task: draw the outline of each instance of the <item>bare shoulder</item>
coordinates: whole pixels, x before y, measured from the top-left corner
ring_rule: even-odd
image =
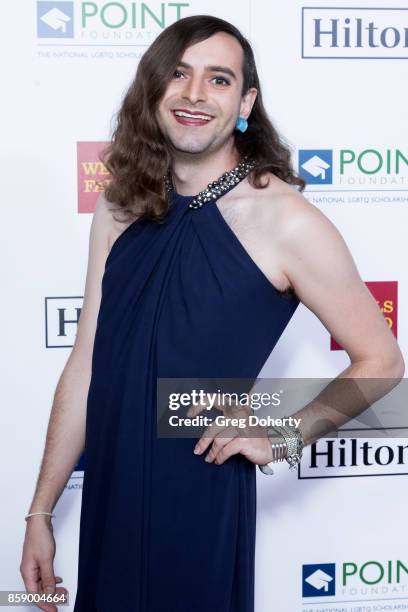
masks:
[[[282,270],[302,302],[317,313],[320,306],[315,302],[324,298],[321,294],[323,288],[328,289],[333,282],[344,288],[354,286],[361,290],[362,282],[355,263],[345,240],[335,225],[323,212],[310,202],[298,191],[286,185],[274,176],[266,189],[270,190],[269,198],[273,204],[275,224],[274,240],[280,256]],[[331,295],[338,297],[334,289]]]
[[[297,189],[271,173],[267,173],[268,184],[264,189],[259,190],[261,198],[266,198],[272,206],[263,207],[273,218],[274,230],[274,236],[279,242],[280,247],[293,245],[294,241],[304,238],[311,237],[312,233],[317,233],[319,236],[338,233],[337,229],[324,213],[308,200]]]
[[[258,190],[257,201],[263,205],[257,207],[263,220],[263,226],[268,228],[267,235],[268,240],[273,246],[272,256],[276,259],[280,274],[303,302],[310,306],[313,302],[307,288],[313,285],[319,277],[322,286],[327,283],[325,275],[332,274],[346,282],[359,276],[352,256],[342,235],[330,219],[318,208],[306,199],[303,194],[274,175],[268,174],[269,181],[266,187]],[[319,295],[316,290],[313,295]]]
[[[279,226],[275,236],[278,247],[277,251],[281,256],[281,271],[289,281],[292,288],[302,303],[317,316],[333,338],[343,347],[352,362],[368,361],[380,364],[380,371],[398,371],[397,377],[404,374],[404,362],[394,336],[391,332],[377,303],[361,277],[358,267],[343,236],[329,218],[299,192],[292,192],[292,187],[287,187],[275,176],[264,191],[270,190],[269,197],[275,211]]]
[[[121,210],[116,206],[107,200],[103,191],[98,195],[94,216],[100,231],[103,231],[106,237],[107,248],[107,252],[110,252],[112,246],[115,241],[131,222],[126,220]]]

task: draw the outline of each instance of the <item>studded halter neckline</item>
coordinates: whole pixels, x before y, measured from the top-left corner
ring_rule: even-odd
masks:
[[[246,177],[255,166],[256,165],[255,161],[247,157],[244,157],[235,168],[225,172],[217,179],[209,183],[206,188],[198,193],[189,203],[187,208],[194,209],[200,208],[206,203],[215,200]],[[165,186],[167,192],[174,191],[174,187],[171,176],[170,169],[167,174],[163,177]]]

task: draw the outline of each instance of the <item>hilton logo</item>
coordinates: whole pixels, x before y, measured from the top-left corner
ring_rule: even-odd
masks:
[[[408,8],[385,8],[357,7],[353,8],[329,7],[302,7],[302,57],[309,59],[317,58],[334,59],[408,59]]]
[[[398,475],[408,475],[408,444],[402,436],[406,436],[407,429],[403,427],[399,428],[387,427],[387,431],[394,430],[396,437],[368,438],[369,430],[364,434],[365,438],[341,438],[337,440],[322,438],[308,447],[304,447],[302,459],[299,469],[299,479],[322,478]],[[401,436],[400,440],[397,436]]]
[[[46,348],[61,348],[72,347],[74,344],[83,301],[83,297],[76,296],[72,297],[45,297],[45,321],[46,343]]]

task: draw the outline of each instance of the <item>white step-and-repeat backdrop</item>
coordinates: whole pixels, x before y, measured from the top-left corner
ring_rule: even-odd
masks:
[[[53,1],[20,0],[3,6],[1,23],[3,52],[2,129],[2,215],[3,345],[3,362],[1,552],[1,590],[23,589],[19,568],[25,521],[39,467],[55,386],[73,345],[83,297],[90,225],[97,196],[96,181],[107,176],[96,155],[110,138],[114,116],[144,51],[164,27],[179,18],[194,14],[212,14],[234,22],[253,44],[267,108],[274,123],[292,147],[294,164],[309,184],[304,195],[334,222],[347,242],[363,278],[374,295],[407,358],[407,307],[408,147],[407,110],[408,8],[406,2],[331,2],[320,0],[312,7],[298,0],[189,0],[185,2]],[[303,468],[290,473],[286,463],[277,465],[274,477],[258,473],[258,504],[256,571],[256,612],[368,611],[408,609],[407,454],[401,464],[328,466],[326,440],[320,440],[314,449],[320,452],[313,467],[309,466],[310,448],[305,450]],[[301,304],[260,375],[267,377],[335,377],[350,361],[313,313]],[[73,602],[75,597],[82,473],[79,463],[55,508],[54,531],[57,542],[55,573],[62,576]]]

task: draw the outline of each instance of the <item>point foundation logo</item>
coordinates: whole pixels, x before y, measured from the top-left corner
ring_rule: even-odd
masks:
[[[74,3],[71,1],[68,2],[64,1],[59,2],[39,1],[37,4],[37,34],[38,38],[73,38],[74,34]]]
[[[354,560],[332,563],[302,564],[302,598],[308,598],[345,597],[358,599],[361,605],[364,601],[371,602],[377,598],[381,599],[381,603],[385,603],[385,598],[389,595],[391,600],[405,594],[408,584],[408,563],[399,559],[375,560],[370,559],[360,562]],[[332,598],[329,603],[336,603]],[[303,612],[310,612],[306,607]],[[362,610],[367,608],[357,608]]]
[[[406,190],[408,186],[408,151],[397,148],[393,149],[378,149],[368,147],[364,149],[343,148],[339,149],[299,149],[298,154],[298,172],[306,181],[308,185],[325,185],[351,191],[355,189],[378,190],[389,188],[396,191],[400,188]]]
[[[52,46],[58,46],[58,39],[71,39],[70,46],[95,45],[114,46],[148,46],[159,33],[171,23],[180,19],[184,16],[184,10],[191,5],[185,2],[132,2],[128,1],[116,2],[90,2],[86,1],[78,2],[39,0],[37,4],[37,36],[43,47],[46,39],[52,39]],[[62,47],[65,41],[61,41]]]

